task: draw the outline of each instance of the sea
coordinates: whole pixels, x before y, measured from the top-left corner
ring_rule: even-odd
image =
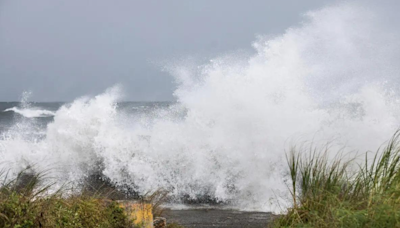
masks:
[[[55,114],[63,105],[67,105],[67,102],[0,102],[0,132],[7,132],[11,127],[16,125],[21,121],[34,121],[38,126],[40,130],[44,132],[48,123],[51,123],[54,119]],[[168,107],[175,102],[121,102],[117,104],[118,110],[128,111],[133,114],[140,115],[146,115],[158,109]]]

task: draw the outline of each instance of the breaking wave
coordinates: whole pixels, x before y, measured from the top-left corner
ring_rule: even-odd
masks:
[[[161,188],[170,190],[171,194],[178,197],[184,195],[194,198],[207,195],[247,210],[279,211],[287,207],[288,188],[286,183],[288,175],[285,163],[285,150],[293,144],[309,141],[317,142],[334,141],[335,145],[348,151],[375,150],[395,132],[400,122],[398,84],[400,51],[396,36],[380,29],[376,25],[378,16],[365,8],[350,4],[343,4],[308,13],[304,22],[301,26],[288,29],[283,35],[268,39],[261,38],[253,44],[256,53],[250,56],[223,56],[212,60],[206,64],[191,68],[177,64],[168,68],[179,82],[175,94],[178,103],[143,115],[135,115],[117,108],[122,93],[116,86],[97,96],[82,98],[63,106],[54,113],[54,121],[42,130],[45,137],[40,140],[26,137],[26,132],[38,130],[33,126],[21,128],[21,124],[5,133],[0,140],[1,169],[10,169],[14,174],[29,165],[34,164],[37,170],[50,170],[51,174],[61,181],[77,183],[94,171],[100,172],[114,183],[121,186],[127,185],[142,193]]]
[[[14,107],[6,109],[2,112],[9,112],[11,111],[20,115],[27,118],[35,118],[46,117],[50,117],[55,115],[55,112],[47,110],[35,109],[24,109],[16,107]]]

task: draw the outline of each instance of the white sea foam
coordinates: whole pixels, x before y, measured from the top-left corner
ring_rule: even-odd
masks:
[[[169,189],[175,195],[187,194],[193,197],[206,194],[235,205],[244,210],[280,211],[288,205],[285,197],[289,196],[286,184],[285,149],[292,145],[307,140],[317,142],[333,141],[340,147],[346,146],[346,151],[358,151],[375,150],[392,135],[399,125],[399,102],[396,84],[400,72],[397,60],[400,55],[399,48],[392,33],[388,36],[376,26],[378,16],[364,8],[349,4],[343,4],[307,13],[305,22],[299,27],[288,29],[283,35],[270,39],[259,39],[254,45],[256,52],[251,57],[227,56],[213,59],[210,63],[194,69],[182,66],[168,67],[179,83],[175,93],[177,104],[147,116],[133,118],[126,113],[117,111],[117,102],[120,96],[119,88],[113,88],[93,98],[82,98],[62,107],[55,113],[53,122],[47,126],[44,140],[32,140],[22,136],[18,127],[4,135],[0,142],[1,167],[15,172],[32,163],[39,170],[50,169],[53,175],[61,180],[75,182],[80,180],[92,170],[99,170],[114,182],[121,185],[128,184],[143,193],[160,188]]]
[[[3,110],[3,112],[13,112],[18,114],[26,118],[35,118],[46,117],[50,117],[55,115],[55,112],[37,107],[32,106],[32,105],[29,101],[30,96],[31,98],[31,92],[27,91],[22,94],[21,100],[20,107],[13,107]]]
[[[33,118],[46,117],[50,117],[55,115],[55,112],[47,110],[39,109],[26,109],[15,107],[10,108],[6,109],[2,112],[7,112],[11,111],[23,116],[27,118]]]

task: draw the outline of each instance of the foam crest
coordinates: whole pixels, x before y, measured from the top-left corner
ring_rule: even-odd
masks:
[[[7,112],[11,111],[23,116],[27,118],[32,118],[49,117],[54,116],[55,114],[53,111],[37,109],[21,109],[17,107],[13,107],[11,108],[6,109],[2,112]]]

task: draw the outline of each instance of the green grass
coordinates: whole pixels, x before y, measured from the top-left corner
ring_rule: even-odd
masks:
[[[53,193],[49,193],[50,185],[42,187],[41,181],[43,177],[42,175],[32,174],[26,171],[20,173],[17,178],[11,181],[3,181],[0,185],[0,227],[27,228],[34,228],[38,227],[47,228],[91,227],[106,228],[119,228],[134,227],[133,222],[125,214],[123,209],[115,202],[106,200],[99,196],[83,194],[64,196],[61,191]],[[1,176],[5,177],[4,172]]]
[[[343,156],[339,155],[333,159],[328,157],[328,149],[322,152],[318,152],[314,149],[308,154],[293,148],[287,156],[288,165],[292,182],[290,187],[293,203],[293,207],[288,210],[286,214],[278,217],[273,223],[272,227],[319,227],[324,228],[347,227],[355,228],[359,227],[384,228],[400,227],[400,148],[399,141],[400,133],[396,132],[389,142],[373,156],[366,155],[362,164],[358,164],[355,159],[347,159]]]

